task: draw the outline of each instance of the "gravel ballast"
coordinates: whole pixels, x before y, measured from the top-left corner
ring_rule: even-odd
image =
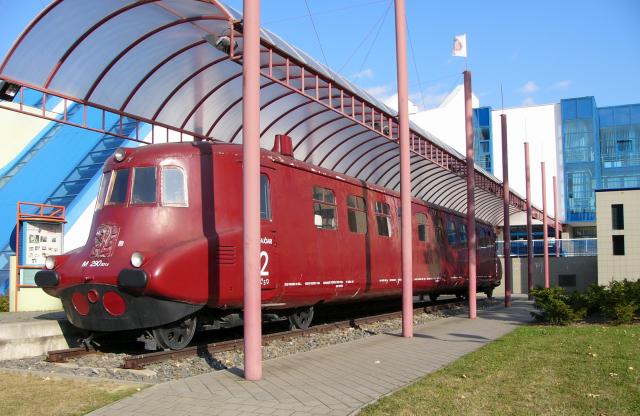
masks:
[[[58,373],[79,376],[104,378],[149,383],[158,383],[197,375],[228,368],[243,366],[243,350],[234,350],[207,355],[170,360],[148,365],[142,370],[129,370],[119,368],[127,354],[121,353],[103,353],[87,355],[72,359],[65,363],[47,363],[44,356],[12,360],[0,361],[0,368],[17,369],[50,373]],[[286,340],[275,340],[262,347],[263,360],[282,357],[331,345],[343,343],[379,334],[401,330],[401,319],[397,318],[364,325],[357,328],[336,329],[325,333],[314,333]],[[467,312],[465,307],[457,307],[441,312],[414,315],[414,324],[418,325]],[[478,302],[479,309],[494,305],[496,301]]]

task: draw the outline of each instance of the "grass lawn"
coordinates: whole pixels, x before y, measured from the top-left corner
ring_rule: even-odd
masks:
[[[122,385],[115,382],[110,382],[75,380],[52,377],[40,377],[11,373],[0,372],[0,415],[4,416],[23,415],[35,416],[44,415],[82,415],[134,393],[139,389],[130,384]]]
[[[364,409],[360,415],[597,415],[640,415],[640,325],[626,326],[579,325],[564,327],[538,326],[525,326],[432,374]]]

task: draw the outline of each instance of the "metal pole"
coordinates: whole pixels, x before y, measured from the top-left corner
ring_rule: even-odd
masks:
[[[259,21],[260,5],[259,0],[244,0],[243,37],[244,48],[243,57],[243,240],[244,256],[243,260],[244,270],[244,375],[247,380],[258,380],[262,378],[261,351],[261,315],[260,258],[260,142],[259,118],[260,114],[260,46]]]
[[[531,192],[530,169],[529,146],[529,142],[524,142],[525,160],[525,172],[526,190],[527,234],[527,274],[528,296],[529,300],[533,299],[531,294],[533,287],[533,249],[532,226],[532,215]]]
[[[474,151],[473,142],[472,97],[471,72],[465,69],[464,75],[465,120],[466,140],[466,156],[467,178],[467,233],[468,237],[467,241],[468,251],[468,280],[469,318],[474,320],[477,316],[476,305],[476,237],[475,214],[475,200],[474,196],[475,182]]]
[[[407,338],[413,337],[413,306],[412,273],[412,225],[410,164],[409,139],[408,98],[408,77],[406,55],[406,29],[405,0],[395,0],[396,51],[397,61],[398,107],[400,154],[401,198],[401,242],[402,264],[402,320],[403,336]]]
[[[557,182],[557,178],[554,174],[553,179],[554,205],[554,215],[555,245],[556,257],[560,257],[560,231],[558,215],[558,199]]]
[[[546,201],[546,181],[545,162],[541,162],[542,190],[543,212],[543,241],[544,245],[543,249],[544,255],[544,287],[549,289],[549,263],[548,240],[548,229],[547,214],[548,216]]]
[[[511,307],[512,285],[512,268],[510,230],[510,213],[509,209],[510,195],[508,167],[507,118],[505,114],[501,114],[502,155],[503,175],[503,219],[504,249],[505,279],[505,307]]]

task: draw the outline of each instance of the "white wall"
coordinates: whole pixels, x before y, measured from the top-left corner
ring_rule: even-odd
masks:
[[[563,196],[562,189],[563,182],[562,173],[558,168],[561,164],[561,156],[558,152],[557,146],[561,146],[561,127],[560,104],[542,105],[505,109],[504,113],[507,117],[509,180],[511,189],[525,197],[526,193],[524,161],[524,142],[529,141],[531,178],[532,203],[542,209],[541,161],[545,161],[547,205],[549,215],[554,216],[552,176],[557,176],[559,192],[558,197],[560,221],[564,222]],[[492,115],[492,127],[494,175],[502,181],[502,137],[500,116],[503,110],[493,110]]]
[[[410,115],[410,120],[425,130],[433,134],[442,141],[452,147],[463,155],[466,154],[465,111],[464,113],[464,90],[463,85],[458,85],[449,95],[438,108],[424,111]],[[475,108],[479,107],[479,100],[472,94],[472,106]]]

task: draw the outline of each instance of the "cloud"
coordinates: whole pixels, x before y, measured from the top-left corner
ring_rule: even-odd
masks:
[[[536,105],[536,104],[533,98],[529,96],[524,99],[521,104],[523,106],[529,106]]]
[[[383,101],[389,98],[389,97],[392,93],[391,91],[391,87],[388,85],[380,85],[371,87],[363,89],[367,92],[367,93],[374,97],[379,99],[379,100]]]
[[[374,76],[374,71],[370,68],[368,68],[361,71],[355,73],[350,76],[351,80],[366,79],[372,79]]]
[[[539,90],[540,89],[538,85],[533,81],[529,81],[526,83],[521,87],[519,89],[520,92],[526,94],[530,94],[535,92]]]
[[[561,80],[556,82],[550,87],[553,89],[565,89],[569,87],[571,85],[572,81],[570,80]]]

